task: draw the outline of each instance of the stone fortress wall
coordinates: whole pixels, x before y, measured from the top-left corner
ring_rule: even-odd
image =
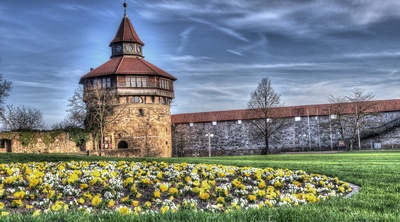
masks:
[[[168,105],[141,106],[136,104],[127,107],[125,116],[116,123],[113,128],[118,130],[108,132],[112,145],[97,150],[91,139],[85,145],[81,147],[69,139],[68,133],[64,132],[53,133],[44,131],[31,133],[32,138],[22,144],[24,134],[20,132],[0,132],[0,153],[10,152],[17,153],[68,153],[123,157],[154,156],[172,157],[189,156],[212,156],[235,155],[258,155],[264,146],[264,139],[254,135],[254,119],[246,117],[247,110],[239,110],[212,112],[181,114],[169,115]],[[281,131],[270,138],[270,147],[273,152],[332,150],[344,150],[340,145],[340,141],[337,129],[331,127],[330,120],[332,116],[320,111],[315,113],[316,107],[321,111],[323,107],[317,106],[288,107],[293,109],[285,119],[287,126]],[[360,133],[362,150],[381,149],[400,149],[400,100],[391,100],[379,108],[377,112],[368,118],[369,128]],[[127,142],[127,147],[118,147],[121,141]],[[141,116],[140,108],[148,115]],[[358,149],[357,142],[353,148]],[[52,133],[51,138],[46,134]],[[212,134],[213,138],[206,136]]]
[[[30,132],[0,132],[0,153],[55,153],[76,154],[85,151],[85,146],[91,147],[93,143],[90,141],[86,142],[84,146],[80,146],[74,142],[69,139],[69,134],[65,132],[40,131],[39,131],[34,131]]]
[[[265,145],[264,138],[257,137],[254,133],[254,128],[253,119],[245,119],[243,114],[247,110],[239,110],[237,111],[228,111],[172,115],[173,156],[209,156],[209,147],[211,147],[211,156],[232,155],[245,155],[260,154],[261,150]],[[333,125],[330,119],[333,115],[320,114],[316,116],[317,112],[312,112],[311,110],[319,107],[320,111],[325,107],[318,106],[312,106],[292,107],[294,112],[288,117],[284,118],[286,123],[286,127],[278,133],[274,134],[269,140],[271,152],[305,151],[326,150],[344,150],[342,149],[338,131]],[[399,100],[391,100],[379,108],[379,112],[375,113],[368,118],[369,128],[360,134],[361,144],[362,149],[385,149],[400,148],[400,111]],[[354,151],[358,149],[358,142],[353,147]],[[296,112],[296,110],[304,110],[304,112]],[[213,135],[213,137],[208,138],[208,134]]]

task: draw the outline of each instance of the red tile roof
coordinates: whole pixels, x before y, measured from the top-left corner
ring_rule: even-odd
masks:
[[[171,120],[172,124],[205,122],[220,121],[248,120],[262,117],[252,110],[247,109],[245,110],[235,110],[225,111],[207,112],[191,113],[179,114],[175,114],[171,116]],[[278,108],[279,117],[285,117],[308,116],[329,115],[331,104],[320,104],[316,105],[292,106]],[[400,111],[400,98],[395,100],[381,100],[377,101],[378,103],[373,111],[376,112],[381,112]]]
[[[138,43],[142,45],[144,45],[144,43],[140,40],[133,27],[128,17],[124,16],[122,20],[118,30],[114,38],[110,43],[110,45],[114,43],[121,42],[129,42]]]
[[[148,75],[159,76],[167,78],[172,80],[176,80],[177,78],[173,76],[161,69],[152,64],[141,57],[124,55],[126,56],[112,58],[105,63],[81,77],[80,83],[82,83],[82,80],[88,78],[105,76],[112,75],[126,75],[124,74],[133,75]]]

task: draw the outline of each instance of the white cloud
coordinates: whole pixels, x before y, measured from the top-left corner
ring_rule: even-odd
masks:
[[[180,34],[181,39],[180,44],[177,48],[176,50],[179,54],[180,53],[183,51],[187,44],[191,34],[192,34],[195,29],[195,28],[196,27],[192,26],[187,28],[182,32]]]
[[[358,58],[375,57],[395,57],[400,56],[400,51],[393,52],[389,52],[386,51],[382,52],[374,52],[356,53],[349,53],[344,55],[344,57],[354,58]]]
[[[247,52],[254,49],[257,49],[257,51],[265,47],[268,41],[264,36],[260,36],[260,39],[251,44],[247,44],[243,46],[239,47],[238,47],[235,49],[228,49],[227,52],[241,56],[242,56]]]

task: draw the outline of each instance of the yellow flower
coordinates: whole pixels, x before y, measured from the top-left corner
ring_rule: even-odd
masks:
[[[80,177],[76,174],[75,173],[71,174],[67,180],[68,185],[69,184],[72,184],[76,182],[79,178]]]
[[[314,194],[310,193],[306,194],[305,194],[304,198],[307,202],[312,203],[316,202],[317,200],[316,196]]]
[[[173,187],[172,186],[169,190],[169,195],[174,196],[176,196],[179,192],[179,190],[177,188]]]
[[[225,201],[224,197],[218,197],[216,200],[216,202],[220,204],[224,204],[225,202]]]
[[[135,200],[134,201],[133,200],[131,204],[134,208],[135,207],[139,206],[139,201]]]
[[[272,192],[266,195],[267,200],[268,199],[271,199],[269,200],[275,199],[276,195],[277,196],[275,192]]]
[[[162,172],[158,172],[157,174],[157,178],[160,179],[162,179],[163,178],[163,174],[165,173]]]
[[[114,200],[110,200],[107,205],[108,208],[112,208],[115,204],[115,201]]]
[[[265,190],[261,190],[261,189],[257,191],[257,196],[258,196],[262,197],[266,195],[266,194]]]
[[[120,208],[119,208],[117,212],[121,214],[125,214],[123,215],[130,214],[131,213],[131,209],[125,206],[124,206]]]
[[[260,189],[264,189],[266,186],[266,184],[264,180],[260,180],[258,184],[258,188]]]
[[[54,196],[55,192],[54,190],[50,190],[49,192],[48,190],[47,198],[50,199]]]
[[[28,180],[29,184],[28,188],[31,189],[35,187],[39,184],[39,180],[37,178],[33,177],[32,177]]]
[[[27,209],[33,209],[33,206],[32,205],[28,205],[28,204],[24,207]]]
[[[169,209],[169,207],[168,206],[164,206],[160,208],[160,212],[163,214],[167,212]]]
[[[13,200],[11,204],[11,205],[15,207],[19,207],[23,205],[22,200]]]
[[[94,197],[90,194],[90,193],[87,192],[83,194],[83,197],[90,200]]]
[[[338,190],[340,193],[344,193],[345,192],[345,188],[343,186],[339,186],[338,189]]]
[[[101,175],[102,174],[98,171],[96,170],[92,172],[91,175],[91,176],[96,177],[100,177]]]
[[[129,199],[129,194],[128,196],[124,197],[121,199],[122,203],[124,203],[128,201]]]
[[[158,199],[159,198],[161,197],[161,192],[158,190],[156,190],[155,192],[154,190],[153,197]]]
[[[208,200],[210,196],[209,193],[205,192],[201,192],[199,196],[201,200],[206,201],[204,200]]]
[[[251,203],[252,202],[256,201],[257,197],[254,195],[250,194],[249,196],[248,194],[248,199]]]
[[[225,177],[225,173],[221,171],[219,171],[217,175],[217,177],[221,178]]]
[[[286,196],[287,197],[284,197],[279,201],[284,202],[291,203],[292,202],[290,198]]]
[[[281,187],[282,185],[282,183],[280,181],[276,180],[273,185],[275,186],[273,187]]]
[[[265,203],[264,204],[270,207],[274,206],[273,205],[272,202],[271,202],[267,200],[263,202]]]
[[[143,185],[147,185],[151,184],[151,180],[150,179],[146,177],[147,178],[143,178],[141,181],[141,182]]]
[[[134,180],[134,178],[130,177],[126,179],[123,181],[123,186],[126,187],[132,184],[133,184]]]
[[[302,184],[298,181],[294,181],[293,184],[294,185],[298,187],[302,186],[300,185]]]
[[[15,198],[21,200],[19,199],[23,199],[25,195],[25,191],[21,191],[23,190],[16,192],[15,191],[14,196]]]
[[[85,203],[85,200],[82,198],[80,198],[76,201],[81,205]]]
[[[10,214],[7,212],[1,212],[1,216],[4,217],[8,216]]]
[[[208,191],[210,188],[209,182],[207,180],[203,180],[205,181],[202,181],[201,185],[201,189],[202,187],[203,189]]]
[[[61,204],[57,203],[53,205],[52,204],[51,210],[56,212],[62,209],[63,207]]]
[[[89,186],[88,184],[80,184],[80,189],[83,190],[87,189]]]
[[[168,185],[163,183],[164,184],[160,184],[159,188],[161,192],[164,192],[168,190]]]
[[[40,210],[35,210],[33,214],[31,215],[34,217],[39,216],[41,214],[41,210],[39,209]]]
[[[184,180],[186,180],[184,181],[188,183],[189,181],[193,181],[192,180],[190,176],[186,176]]]
[[[241,182],[239,180],[235,179],[232,181],[232,185],[235,187],[237,187],[241,185]]]
[[[92,205],[95,207],[99,205],[102,201],[100,196],[97,195],[93,197],[92,201]]]
[[[4,181],[5,184],[12,184],[14,181],[14,177],[10,176],[11,177],[7,177]]]
[[[196,194],[200,192],[200,188],[198,187],[194,187],[192,190],[193,193],[197,193]]]
[[[146,208],[151,208],[152,205],[150,201],[146,201],[144,205]]]
[[[138,199],[143,195],[141,193],[137,193],[135,197]]]
[[[200,186],[200,182],[201,181],[197,180],[192,183],[194,185],[192,186],[199,187]]]
[[[3,202],[0,202],[0,209],[3,209],[5,205]]]
[[[143,209],[139,206],[135,207],[134,206],[134,210],[137,216],[142,210]]]

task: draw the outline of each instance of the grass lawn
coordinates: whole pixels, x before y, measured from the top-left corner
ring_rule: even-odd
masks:
[[[33,218],[20,215],[11,215],[0,219],[2,221],[117,221],[225,221],[349,221],[400,221],[400,151],[372,151],[370,152],[355,152],[331,154],[288,154],[265,156],[243,156],[200,158],[177,158],[163,159],[159,158],[149,159],[129,159],[133,161],[152,161],[202,163],[211,163],[227,165],[260,167],[287,168],[291,170],[304,170],[308,173],[318,173],[333,177],[361,186],[360,192],[350,198],[337,198],[322,202],[303,206],[293,207],[268,208],[260,210],[240,211],[232,213],[211,214],[207,213],[198,213],[187,211],[179,211],[173,214],[172,213],[153,215],[146,215],[138,217],[133,215],[125,216],[113,214],[83,215],[82,213],[43,215]],[[18,154],[0,154],[0,162],[58,161],[81,160],[89,161],[111,159],[109,158],[75,156],[53,155]]]

